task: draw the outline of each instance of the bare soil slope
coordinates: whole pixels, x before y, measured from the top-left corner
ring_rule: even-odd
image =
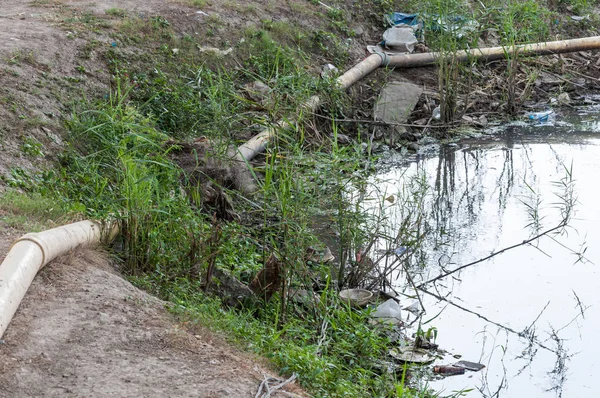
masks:
[[[254,397],[264,377],[271,374],[248,355],[233,348],[208,331],[193,335],[179,326],[165,310],[163,302],[137,289],[116,274],[105,255],[90,251],[84,251],[60,258],[42,270],[34,282],[0,344],[0,397],[68,397]]]

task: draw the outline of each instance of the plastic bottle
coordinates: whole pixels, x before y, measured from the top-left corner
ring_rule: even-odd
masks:
[[[555,121],[555,113],[552,109],[540,112],[531,112],[526,114],[526,116],[529,120],[535,124],[542,124],[553,125]]]
[[[436,120],[440,120],[441,116],[441,110],[440,106],[437,106],[432,112],[432,117]]]

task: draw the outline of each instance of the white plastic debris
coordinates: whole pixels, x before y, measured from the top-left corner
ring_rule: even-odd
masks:
[[[379,305],[376,309],[371,315],[371,317],[379,321],[382,321],[390,323],[397,324],[402,322],[401,313],[401,307],[394,299],[390,299]]]
[[[328,78],[334,75],[334,76],[339,74],[339,70],[337,67],[332,64],[328,63],[329,64],[324,65],[322,69],[321,76],[323,79]]]
[[[408,305],[404,307],[403,306],[403,310],[408,311],[416,315],[420,312],[421,312],[422,308],[418,300],[414,300]]]

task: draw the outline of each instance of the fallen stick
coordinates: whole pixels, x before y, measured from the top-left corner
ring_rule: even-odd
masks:
[[[427,285],[437,281],[451,275],[464,269],[480,263],[492,258],[512,249],[529,244],[534,241],[546,235],[548,235],[565,227],[566,223],[563,221],[558,225],[538,234],[532,238],[524,240],[521,242],[504,248],[498,251],[494,252],[487,256],[467,264],[465,264],[451,271],[445,272],[435,277],[422,283],[416,287],[421,290]]]

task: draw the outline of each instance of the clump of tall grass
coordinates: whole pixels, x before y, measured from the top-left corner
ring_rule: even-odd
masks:
[[[190,223],[199,228],[201,222],[194,222],[196,217],[183,194],[179,184],[181,171],[169,158],[169,152],[172,148],[168,135],[158,130],[153,120],[141,114],[135,105],[129,102],[127,90],[122,90],[119,85],[106,101],[83,105],[91,109],[75,113],[68,124],[71,144],[61,160],[60,174],[57,179],[57,193],[73,206],[84,207],[89,216],[101,218],[111,216],[121,220],[125,268],[125,272],[135,274],[158,270],[168,275],[175,267],[170,264],[181,264],[179,259],[185,251]]]

